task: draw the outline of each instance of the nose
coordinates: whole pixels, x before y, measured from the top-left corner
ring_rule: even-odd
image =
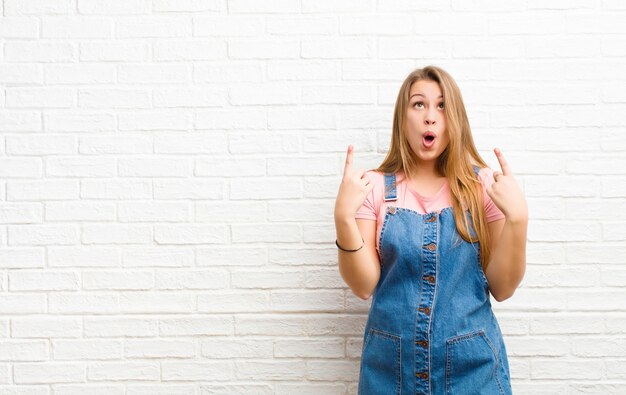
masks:
[[[433,115],[429,112],[429,114],[428,112],[425,118],[425,121],[426,125],[433,125],[435,124],[435,120]]]

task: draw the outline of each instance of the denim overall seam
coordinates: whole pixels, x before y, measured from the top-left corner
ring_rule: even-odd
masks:
[[[483,332],[482,336],[491,349],[494,354],[495,361],[494,376],[494,377],[499,388],[501,394],[504,394],[504,390],[500,382],[499,377],[500,350],[496,351],[495,347],[493,343],[489,338],[485,332]]]
[[[487,289],[487,293],[488,292],[489,286],[488,279],[487,281],[486,275],[483,270],[481,262],[481,252],[482,252],[479,245],[478,246],[478,252],[475,259],[476,267],[478,270],[480,279],[483,284]]]
[[[367,348],[367,347],[374,335],[389,339],[396,345],[396,361],[398,369],[398,374],[396,378],[397,383],[395,393],[400,395],[402,386],[402,359],[401,336],[397,335],[375,328],[370,328],[367,334],[365,342],[363,346],[363,353]],[[359,393],[362,386],[363,376],[361,376],[359,382]],[[361,361],[360,372],[363,368],[363,356]]]
[[[435,277],[436,281],[434,287],[432,306],[431,318],[429,321],[428,333],[429,337],[429,344],[431,344],[431,337],[433,321],[432,316],[433,318],[437,302],[437,295],[438,287],[437,287],[439,276],[439,253],[440,237],[439,220],[439,215],[437,215],[437,221],[432,225],[436,227],[435,231],[436,237],[436,241],[435,241],[437,248],[435,254]],[[432,377],[432,373],[431,369],[432,365],[432,357],[429,346],[428,354],[429,366],[429,392],[433,393],[432,392],[432,382],[430,378]],[[420,254],[423,254],[423,249],[420,249]]]
[[[415,210],[404,207],[396,207],[396,210],[399,210],[415,214],[421,217],[424,217],[430,215],[428,214],[436,215],[440,215],[445,211],[451,210],[454,208],[451,206],[442,209],[438,212],[421,213]]]
[[[381,268],[384,264],[383,263],[384,258],[383,247],[382,242],[385,234],[385,230],[388,223],[388,221],[390,217],[390,213],[387,211],[383,220],[383,223],[381,227],[381,232],[379,238],[379,244],[378,242],[379,248],[379,253]]]
[[[446,373],[445,377],[446,385],[446,393],[449,392],[451,377],[451,360],[449,352],[449,347],[462,341],[479,336],[484,340],[494,356],[495,364],[493,372],[493,376],[499,389],[500,394],[505,394],[505,393],[499,378],[500,354],[501,349],[495,350],[495,347],[487,335],[484,328],[482,328],[446,340]]]

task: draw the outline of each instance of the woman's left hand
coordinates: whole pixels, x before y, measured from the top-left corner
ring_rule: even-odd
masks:
[[[523,193],[516,181],[512,173],[508,164],[499,148],[495,148],[494,151],[501,167],[502,171],[494,171],[493,176],[495,181],[490,188],[487,188],[487,193],[491,198],[494,203],[504,214],[508,220],[519,221],[523,220],[527,221],[528,217],[528,210],[526,201]]]

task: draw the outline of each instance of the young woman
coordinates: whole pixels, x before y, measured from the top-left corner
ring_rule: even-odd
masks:
[[[340,274],[355,295],[363,299],[373,296],[364,334],[359,381],[359,394],[512,394],[506,349],[498,322],[491,308],[490,293],[499,302],[511,297],[524,276],[528,210],[524,196],[500,150],[494,149],[502,171],[490,170],[475,148],[460,90],[451,76],[441,68],[429,66],[411,72],[401,86],[395,105],[390,149],[382,164],[375,170],[352,169],[353,148],[349,145],[344,171],[335,206],[335,217]]]

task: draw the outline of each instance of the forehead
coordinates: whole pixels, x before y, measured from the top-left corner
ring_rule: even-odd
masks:
[[[419,80],[414,82],[411,86],[410,90],[409,97],[419,93],[429,98],[435,99],[440,97],[442,94],[439,84],[437,82],[429,80]]]

